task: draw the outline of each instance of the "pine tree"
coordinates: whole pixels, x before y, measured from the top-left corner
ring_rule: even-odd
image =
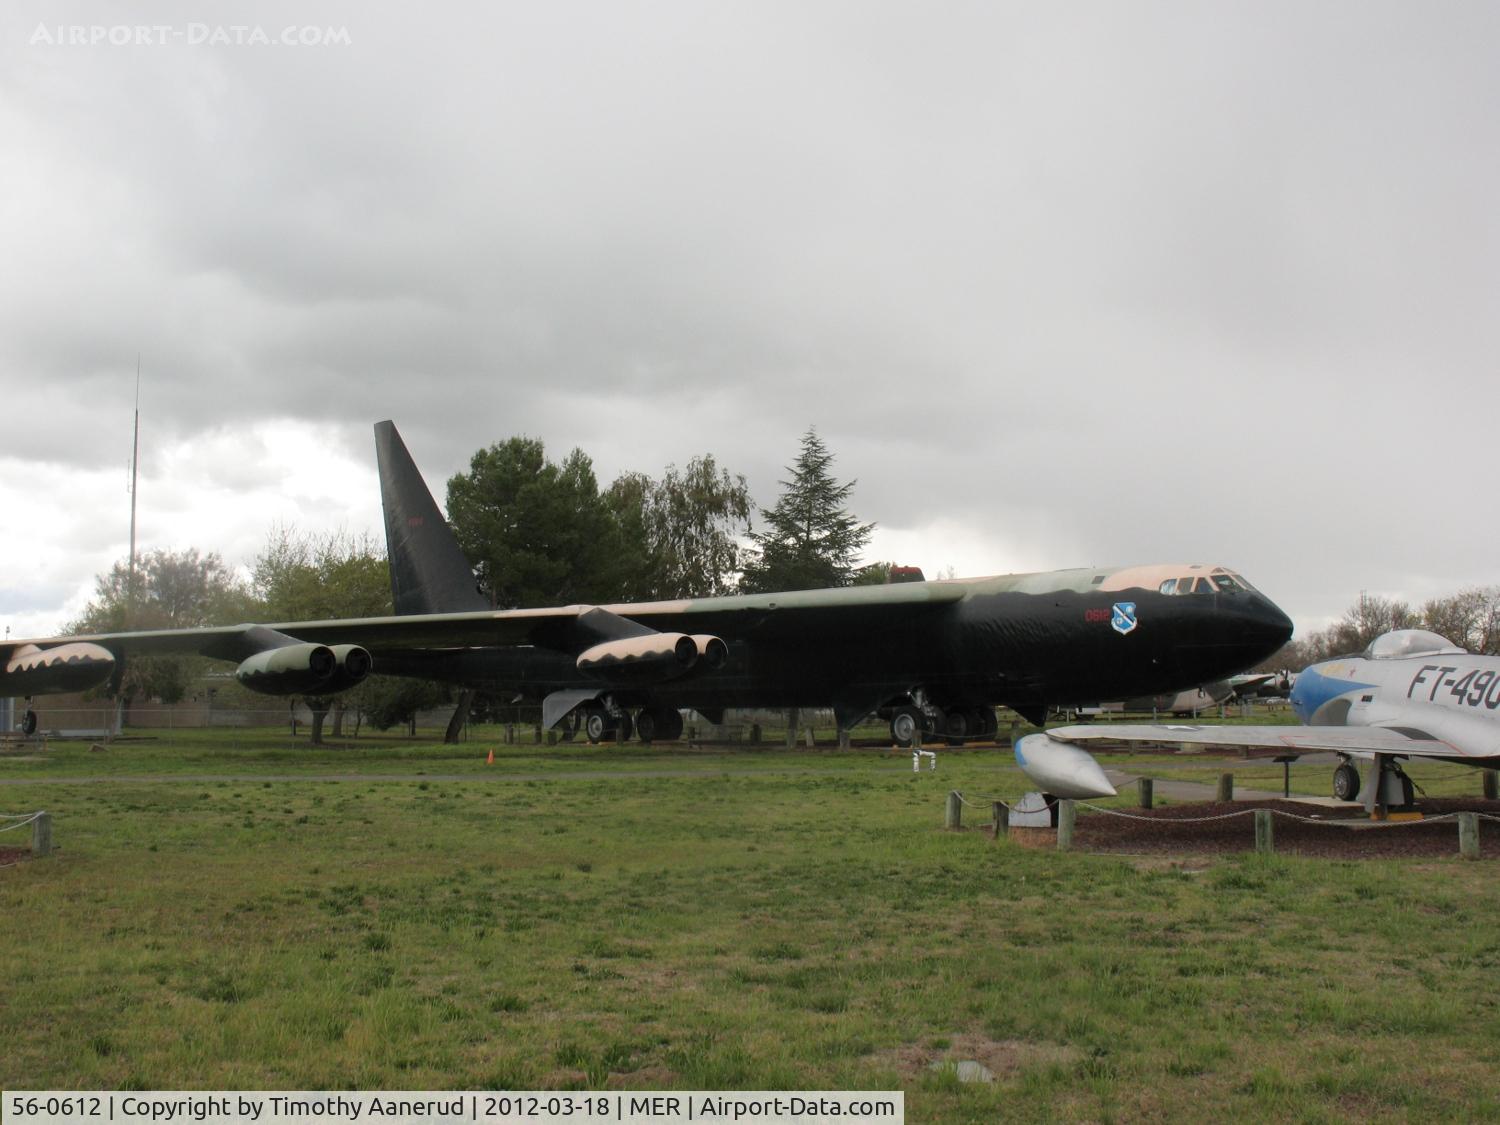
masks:
[[[844,507],[856,482],[838,483],[829,470],[834,458],[812,427],[802,437],[800,454],[788,468],[792,479],[779,482],[784,489],[775,507],[764,512],[765,531],[751,534],[753,545],[745,561],[740,587],[745,593],[850,586],[857,568],[857,555],[869,540],[875,524],[862,524]]]

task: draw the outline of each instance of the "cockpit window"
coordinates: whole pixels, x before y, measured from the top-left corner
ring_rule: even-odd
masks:
[[[1159,592],[1166,595],[1170,595],[1174,593],[1177,579],[1168,579],[1160,583]]]
[[[1443,654],[1462,654],[1466,651],[1443,636],[1427,630],[1408,629],[1390,632],[1376,638],[1368,647],[1365,654],[1368,658],[1376,660]]]
[[[1232,592],[1241,588],[1232,575],[1225,573],[1217,573],[1212,576],[1212,581],[1221,591]]]

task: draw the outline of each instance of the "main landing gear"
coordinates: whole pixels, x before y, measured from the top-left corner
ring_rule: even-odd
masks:
[[[900,747],[915,747],[925,734],[940,734],[949,745],[960,746],[970,742],[994,738],[998,731],[998,723],[992,706],[956,706],[945,709],[915,700],[896,705],[880,713],[888,718],[892,740]]]
[[[1359,799],[1363,788],[1365,805],[1373,814],[1378,810],[1407,811],[1415,806],[1415,784],[1392,755],[1377,754],[1371,767],[1372,780],[1362,778],[1354,763],[1346,758],[1333,772],[1333,796],[1339,800],[1352,802]]]
[[[641,708],[634,715],[611,701],[593,701],[580,708],[579,729],[591,744],[629,740],[634,733],[644,744],[656,741],[675,741],[681,737],[685,725],[679,710],[661,705],[653,705]]]
[[[1361,783],[1358,770],[1347,760],[1336,768],[1333,775],[1332,792],[1335,798],[1342,801],[1352,802],[1357,799]]]

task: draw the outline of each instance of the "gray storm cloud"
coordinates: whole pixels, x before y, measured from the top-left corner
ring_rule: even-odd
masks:
[[[520,431],[593,454],[603,477],[712,451],[769,503],[802,428],[816,422],[857,489],[858,514],[893,529],[971,527],[996,559],[1055,556],[1053,565],[1188,557],[1232,562],[1300,616],[1336,614],[1361,587],[1422,597],[1491,578],[1496,536],[1475,517],[1488,469],[1483,420],[1494,414],[1497,280],[1496,10],[1472,5],[961,5],[472,5],[434,13],[386,3],[344,7],[144,5],[129,21],[346,25],[349,45],[309,48],[31,45],[37,25],[120,23],[118,5],[21,2],[0,15],[0,134],[7,180],[0,215],[10,267],[0,279],[0,350],[12,419],[3,457],[78,471],[115,465],[142,352],[152,437],[164,447],[216,428],[301,418],[342,456],[367,459],[370,421],[395,417],[438,491],[475,448]]]

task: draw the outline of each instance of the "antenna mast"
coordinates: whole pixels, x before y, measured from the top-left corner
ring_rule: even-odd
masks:
[[[140,357],[138,352],[131,471],[130,494],[131,499],[128,583],[128,603],[133,617],[136,581],[136,498],[138,469],[139,423]]]

